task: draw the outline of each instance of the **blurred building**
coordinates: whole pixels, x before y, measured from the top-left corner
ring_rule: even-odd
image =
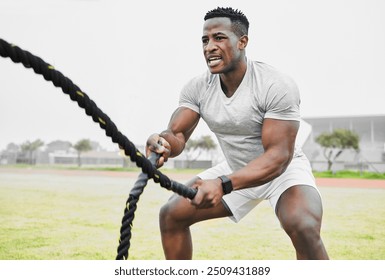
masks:
[[[352,150],[348,150],[344,151],[333,165],[333,170],[362,170],[385,173],[385,115],[376,115],[372,116],[353,116],[333,117],[303,118],[312,127],[311,132],[303,147],[303,151],[305,152],[312,164],[313,170],[319,171],[323,171],[327,169],[327,163],[323,154],[323,150],[321,146],[315,142],[316,137],[325,132],[331,132],[336,129],[346,129],[354,131],[359,135],[360,139],[359,145],[360,149],[358,153]]]

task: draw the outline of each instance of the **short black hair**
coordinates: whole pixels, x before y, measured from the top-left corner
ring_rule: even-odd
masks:
[[[232,23],[234,30],[235,33],[239,36],[248,35],[249,23],[249,22],[246,16],[240,10],[229,7],[223,8],[225,7],[218,7],[215,9],[208,11],[203,19],[205,20],[218,17],[226,17],[230,19]]]

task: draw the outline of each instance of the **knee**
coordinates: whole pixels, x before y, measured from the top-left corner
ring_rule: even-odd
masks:
[[[178,195],[173,195],[164,206],[161,207],[159,214],[159,221],[161,230],[166,230],[170,228],[176,228],[187,227],[193,224],[194,216],[194,209],[192,209],[190,203],[186,200]],[[195,181],[199,179],[198,177],[194,177],[184,185],[191,187]]]
[[[167,204],[163,205],[160,210],[159,212],[159,216],[160,226],[161,226],[167,223],[167,221],[172,221],[173,219],[172,211],[171,207],[168,202]]]
[[[321,238],[320,237],[321,219],[317,217],[309,215],[300,215],[291,218],[290,221],[283,223],[282,226],[291,239],[299,239],[305,241],[315,241]]]
[[[174,201],[170,201],[165,204],[165,205],[161,207],[159,214],[159,223],[161,231],[167,231],[180,228],[183,227],[190,226],[188,217],[185,217],[185,214],[183,209],[181,209],[179,204]]]
[[[314,188],[310,188],[306,186],[295,186],[290,188],[283,193],[277,205],[277,215],[281,223],[282,227],[291,238],[300,237],[300,240],[312,240],[319,239],[323,212],[322,205],[319,194]]]
[[[166,226],[171,224],[172,223],[174,219],[172,213],[172,208],[169,203],[167,203],[161,207],[159,214],[159,222],[161,230],[165,229]]]

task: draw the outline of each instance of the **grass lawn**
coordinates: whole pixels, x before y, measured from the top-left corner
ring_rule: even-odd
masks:
[[[137,176],[116,175],[111,172],[84,171],[74,174],[64,171],[47,172],[43,170],[13,169],[0,169],[0,260],[32,259],[37,260],[78,260],[115,259],[118,242],[120,225],[126,200]],[[323,240],[332,259],[355,260],[385,260],[385,189],[343,188],[329,186],[320,188],[324,201],[324,219],[322,232]],[[230,259],[251,260],[256,259],[277,260],[295,259],[295,253],[290,241],[281,228],[268,202],[263,202],[239,223],[234,225],[228,218],[204,222],[193,226],[194,259]],[[140,200],[136,211],[129,255],[129,259],[148,260],[163,259],[158,226],[158,211],[172,193],[150,181]],[[183,182],[179,173],[178,181]]]

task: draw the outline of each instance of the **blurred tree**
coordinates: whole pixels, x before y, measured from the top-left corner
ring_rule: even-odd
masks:
[[[330,133],[322,133],[314,140],[323,147],[323,153],[328,163],[328,170],[330,171],[333,164],[336,160],[342,153],[345,149],[354,149],[357,153],[359,150],[359,138],[358,134],[350,130],[342,129],[337,129]]]
[[[92,150],[92,148],[91,143],[89,139],[81,139],[83,140],[79,140],[74,146],[75,150],[77,151],[78,157],[78,165],[80,168],[81,164],[81,153],[86,152]]]
[[[188,169],[190,167],[192,162],[198,159],[202,152],[205,151],[207,152],[216,148],[216,144],[212,139],[210,135],[205,135],[195,140],[193,139],[189,139],[187,143],[186,142],[185,153],[187,161],[187,165]]]
[[[36,156],[35,151],[39,148],[44,145],[44,142],[39,139],[36,140],[32,142],[28,141],[27,141],[23,143],[20,145],[21,151],[27,153],[28,163],[28,164],[32,164],[31,165],[36,163]]]

